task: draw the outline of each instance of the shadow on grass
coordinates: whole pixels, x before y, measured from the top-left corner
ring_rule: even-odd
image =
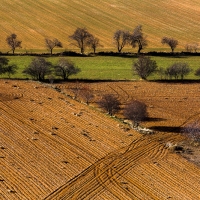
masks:
[[[165,132],[180,133],[181,131],[181,127],[167,126],[151,126],[153,127],[148,127],[151,129],[155,131],[164,132]]]

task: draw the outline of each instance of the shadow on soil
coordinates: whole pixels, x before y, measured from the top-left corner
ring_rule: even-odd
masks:
[[[146,118],[145,121],[149,122],[153,122],[166,121],[166,119],[160,118]]]
[[[175,127],[171,126],[173,127],[169,126],[151,126],[153,127],[148,127],[151,129],[155,131],[164,132],[165,132],[180,133],[181,131],[181,127]]]

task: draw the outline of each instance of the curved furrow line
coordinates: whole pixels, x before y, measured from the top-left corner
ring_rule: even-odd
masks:
[[[130,98],[130,94],[129,96],[128,92],[125,92],[127,91],[122,88],[123,87],[117,86],[119,88],[125,93],[127,97],[126,98],[124,94],[124,101],[127,102]]]
[[[123,195],[127,194],[127,197],[124,199],[128,199],[128,197],[133,198],[134,194],[133,193],[129,191],[128,193],[127,190],[123,190],[125,189],[121,187],[121,183],[118,181],[118,177],[122,176],[124,177],[123,175],[125,171],[128,171],[124,168],[130,168],[130,164],[126,163],[124,167],[124,164],[120,166],[123,170],[123,173],[121,169],[119,169],[119,165],[117,168],[116,163],[112,163],[112,166],[109,166],[107,170],[106,168],[105,174],[106,173],[110,172],[111,173],[106,176],[110,178],[109,179],[112,183],[113,185],[118,187],[118,191],[120,187],[122,193],[126,193]],[[131,161],[130,159],[130,158],[125,157],[124,159],[126,160],[130,160],[130,161],[128,162],[133,163],[133,158]],[[119,199],[123,199],[121,196]],[[115,176],[117,175],[118,176],[116,178]],[[113,171],[114,173],[114,174],[112,173]],[[113,188],[112,186],[111,188]]]
[[[154,159],[161,159],[165,156],[168,151],[163,145],[159,145],[158,148],[155,148],[152,153],[149,157],[149,158]]]
[[[117,95],[117,98],[121,97],[120,96],[118,92],[112,87],[109,85],[108,84],[109,89],[110,87],[112,91],[113,90]]]
[[[120,187],[120,182],[115,178],[117,178],[124,175],[124,173],[127,173],[130,168],[134,166],[136,161],[140,160],[140,162],[145,162],[147,158],[152,154],[148,153],[152,151],[156,148],[158,148],[158,144],[157,143],[149,145],[145,145],[145,147],[141,145],[137,148],[135,148],[131,149],[129,145],[127,149],[125,150],[130,149],[124,153],[122,153],[118,155],[115,154],[114,159],[110,159],[111,154],[110,156],[109,154],[109,162],[106,157],[93,165],[89,170],[85,171],[85,175],[87,176],[81,177],[81,178],[83,182],[84,178],[88,180],[85,180],[81,185],[79,178],[73,181],[71,186],[70,182],[67,186],[68,190],[64,189],[66,191],[70,191],[70,195],[69,193],[65,193],[63,199],[69,199],[67,198],[76,199],[81,199],[85,198],[89,196],[93,196],[98,193],[99,189],[99,186],[101,186],[101,190],[104,188],[113,188],[109,186],[112,185],[117,185],[118,190],[121,192],[117,195],[119,195],[124,192],[124,188]],[[125,191],[128,197],[129,196],[133,195],[131,191],[130,193],[125,190]],[[70,188],[75,186],[76,189],[70,190]],[[90,179],[86,178],[90,173]],[[91,176],[91,171],[93,172],[93,176]],[[159,155],[157,152],[156,156],[159,157]],[[59,192],[63,194],[63,191],[62,190]],[[74,185],[78,185],[77,187]],[[51,197],[48,199],[52,199]],[[84,192],[87,191],[87,193]],[[115,192],[114,195],[116,195]]]

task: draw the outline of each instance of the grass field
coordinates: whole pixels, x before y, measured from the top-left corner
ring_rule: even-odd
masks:
[[[65,57],[75,63],[75,65],[82,69],[79,74],[69,77],[71,78],[84,79],[117,80],[124,80],[139,79],[139,77],[133,74],[131,69],[133,64],[137,58],[130,58],[107,56],[99,56],[95,57]],[[187,62],[193,70],[186,78],[189,79],[196,79],[199,77],[194,76],[194,70],[200,67],[200,57],[196,56],[189,57],[150,57],[157,62],[158,67],[162,67],[165,68],[175,62]],[[14,78],[26,78],[27,76],[22,73],[23,69],[28,66],[31,61],[33,57],[27,56],[8,56],[7,58],[9,59],[11,64],[15,64],[19,66],[18,72],[14,75],[10,77]],[[46,59],[55,64],[60,57],[51,57]],[[149,77],[150,80],[159,79],[160,75],[155,74]],[[7,76],[3,74],[2,78],[6,78]]]
[[[105,50],[110,49],[115,50],[113,43],[113,33],[118,29],[123,29],[131,31],[140,23],[143,27],[143,32],[147,37],[149,45],[145,51],[159,49],[170,51],[170,48],[162,45],[160,41],[163,36],[175,37],[179,42],[178,50],[183,49],[186,43],[199,42],[200,36],[199,37],[198,27],[200,27],[199,15],[200,7],[200,2],[196,0],[191,1],[187,0],[180,1],[170,0],[166,1],[146,0],[139,1],[135,0],[118,1],[114,0],[103,0],[99,1],[93,0],[80,1],[74,0],[70,1],[62,0],[56,1],[44,0],[1,0],[0,13],[1,18],[0,21],[0,50],[4,52],[10,51],[5,41],[6,37],[13,32],[18,35],[18,39],[22,40],[22,49],[19,51],[26,52],[24,51],[32,52],[41,50],[46,51],[44,40],[45,37],[54,37],[59,39],[63,44],[63,49],[69,50],[75,48],[74,46],[70,45],[69,36],[74,32],[77,27],[85,27],[93,34],[100,38],[100,40]]]

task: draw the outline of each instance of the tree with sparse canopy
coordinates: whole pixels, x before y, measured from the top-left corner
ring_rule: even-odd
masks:
[[[112,94],[107,94],[103,95],[101,100],[98,103],[99,106],[103,109],[107,111],[110,116],[111,114],[111,116],[116,113],[120,110],[120,102],[117,97],[116,97]]]
[[[82,89],[81,87],[80,95],[87,105],[89,105],[89,104],[92,100],[94,97],[94,95],[92,89],[88,86],[90,85],[86,86],[85,85]]]
[[[163,37],[161,41],[162,44],[166,44],[170,46],[172,53],[173,53],[175,48],[176,48],[178,44],[178,40],[174,39],[175,38]]]
[[[62,44],[59,40],[55,38],[53,39],[45,38],[45,42],[46,46],[50,51],[51,56],[52,55],[53,50],[55,47],[59,47],[62,48]]]
[[[195,75],[196,76],[200,77],[200,68],[198,68],[197,70],[196,68]]]
[[[138,25],[138,27],[137,25],[133,31],[133,32],[130,36],[130,43],[133,48],[136,48],[134,47],[138,46],[138,52],[136,53],[140,54],[141,50],[145,48],[147,45],[147,40],[142,31],[142,25]]]
[[[74,63],[69,60],[65,59],[66,58],[62,58],[58,61],[57,65],[54,66],[55,72],[57,76],[60,76],[64,79],[62,80],[67,80],[69,76],[74,75],[80,72],[81,70],[80,68],[76,67]]]
[[[91,35],[90,39],[88,41],[88,46],[91,47],[91,50],[92,48],[94,55],[96,52],[97,47],[101,47],[104,46],[100,44],[100,42],[99,38],[95,37],[96,36]]]
[[[117,30],[114,34],[114,38],[113,36],[114,42],[115,44],[119,53],[121,53],[122,49],[127,45],[129,44],[130,37],[130,33],[127,31],[121,30]]]
[[[10,79],[11,75],[15,74],[16,73],[18,68],[17,65],[14,64],[8,65],[9,61],[8,59],[4,57],[0,57],[0,75],[3,74],[7,74]]]
[[[182,133],[194,142],[200,142],[200,122],[197,118],[197,120],[195,120],[185,125],[182,129]]]
[[[15,64],[10,64],[12,65],[8,65],[5,69],[5,72],[8,76],[10,79],[11,75],[12,75],[16,73],[18,68],[19,67]]]
[[[8,64],[9,60],[5,57],[0,57],[0,75],[6,73],[6,67]]]
[[[21,45],[22,41],[17,40],[17,35],[13,33],[14,34],[9,35],[6,39],[6,41],[8,45],[12,50],[13,54],[14,54],[16,48],[21,48]]]
[[[173,75],[175,79],[178,79],[179,77],[180,76],[182,80],[183,80],[185,76],[189,74],[191,71],[191,69],[187,63],[181,62],[175,62],[177,63],[173,63],[172,65],[167,68],[166,67],[165,74],[168,75],[171,79]]]
[[[89,41],[91,40],[92,34],[90,34],[86,28],[77,28],[73,34],[74,35],[69,36],[69,38],[75,41],[75,43],[71,43],[74,45],[78,47],[79,49],[80,47],[81,53],[82,54],[84,54],[86,47],[90,46],[90,42]]]
[[[155,72],[157,68],[157,66],[156,61],[152,60],[151,59],[150,57],[140,56],[138,59],[133,65],[132,69],[134,74],[136,74],[142,78],[142,79],[146,80],[148,76]]]
[[[127,104],[124,109],[124,115],[127,119],[132,121],[133,127],[138,127],[140,122],[147,118],[148,114],[147,111],[147,107],[145,103],[135,100],[133,100]]]
[[[39,57],[35,57],[37,58],[33,58],[31,64],[30,62],[29,66],[24,69],[23,72],[24,73],[31,76],[35,79],[41,81],[45,79],[45,76],[50,74],[51,73],[51,69],[52,65],[51,63],[45,60],[45,58]]]

